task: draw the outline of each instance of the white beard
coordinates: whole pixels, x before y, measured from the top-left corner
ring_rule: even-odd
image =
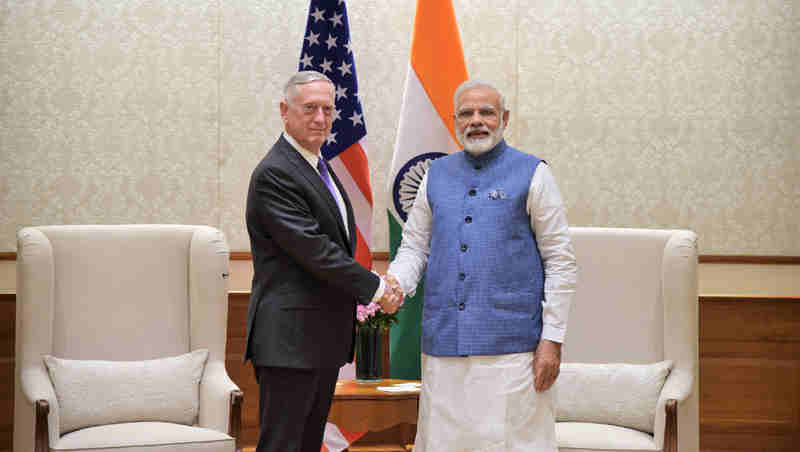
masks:
[[[464,148],[464,150],[473,155],[479,155],[489,151],[496,146],[503,137],[505,127],[505,123],[501,123],[492,134],[486,126],[467,129],[463,131],[457,131],[457,138]],[[469,138],[468,134],[474,131],[482,131],[489,132],[489,136],[481,138]]]

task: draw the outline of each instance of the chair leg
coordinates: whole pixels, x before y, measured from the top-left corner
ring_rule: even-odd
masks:
[[[678,435],[677,412],[677,401],[674,399],[670,399],[666,401],[665,409],[666,413],[664,439],[664,452],[677,452],[678,448]]]

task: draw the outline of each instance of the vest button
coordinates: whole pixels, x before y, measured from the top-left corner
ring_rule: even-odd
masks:
[[[465,222],[469,224],[470,223],[472,222],[472,218],[471,216],[467,216],[465,219]]]
[[[470,189],[468,193],[470,197],[471,196],[475,196],[476,194],[476,190],[474,189]]]
[[[459,280],[464,281],[466,277],[465,273],[461,272],[463,273],[459,273]]]
[[[464,311],[465,309],[465,305],[462,301],[462,303],[460,303],[458,307],[460,311]]]
[[[462,244],[460,247],[460,248],[462,252],[466,252],[468,248],[468,247],[466,244]]]

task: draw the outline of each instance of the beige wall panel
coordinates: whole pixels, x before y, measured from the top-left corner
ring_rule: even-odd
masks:
[[[519,141],[522,148],[551,162],[568,206],[571,224],[585,226],[688,228],[697,231],[702,254],[796,254],[800,253],[800,242],[793,239],[800,231],[800,142],[797,125],[800,121],[800,85],[790,73],[800,67],[800,30],[792,19],[792,2],[573,2],[541,1],[519,9]]]
[[[701,254],[800,254],[800,103],[800,30],[793,1],[738,2],[733,0],[672,2],[651,0],[580,2],[541,0],[495,4],[474,0],[453,0],[470,75],[495,82],[506,95],[512,114],[507,136],[511,144],[547,159],[555,171],[574,226],[686,227],[698,232]],[[305,0],[229,2],[145,0],[105,2],[8,2],[0,6],[0,221],[0,251],[14,251],[16,230],[25,224],[158,222],[203,223],[222,228],[233,250],[250,248],[243,219],[249,174],[282,129],[277,106],[286,75],[296,69],[308,10]],[[347,5],[365,115],[374,203],[372,251],[388,250],[386,177],[391,161],[407,66],[416,2],[352,1]]]
[[[15,292],[16,288],[16,261],[0,260],[0,292]]]
[[[23,225],[69,223],[191,223],[214,224],[218,222],[217,71],[217,1],[152,1],[52,2],[7,2],[0,25],[0,155],[0,171],[3,175],[0,192],[0,250],[16,250],[16,231]]]
[[[250,250],[245,223],[245,210],[247,191],[251,172],[275,141],[283,127],[279,112],[283,85],[290,74],[297,69],[300,48],[307,12],[307,3],[296,1],[283,2],[240,1],[236,2],[223,2],[220,20],[221,36],[220,49],[221,107],[220,152],[223,157],[221,161],[221,228],[226,235],[232,250]]]
[[[252,282],[253,270],[252,261],[248,259],[249,260],[231,260],[230,265],[230,277],[228,283],[228,289],[231,291],[250,291],[252,287]]]
[[[726,295],[730,294],[741,295],[774,296],[792,296],[796,297],[800,295],[800,265],[773,265],[705,263],[698,266],[698,288],[700,294],[712,295]]]
[[[518,25],[517,13],[520,7],[520,0],[493,3],[492,8],[487,8],[484,0],[455,0],[454,5],[456,19],[460,29],[462,45],[469,78],[490,81],[506,96],[506,107],[512,111],[505,137],[512,146],[519,146],[517,115],[519,110],[517,93],[518,71],[518,58],[516,32]],[[452,122],[452,117],[446,119]]]

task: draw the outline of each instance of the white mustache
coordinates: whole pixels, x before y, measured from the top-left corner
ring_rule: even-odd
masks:
[[[484,132],[490,135],[491,135],[491,133],[488,127],[489,126],[482,125],[484,126],[472,126],[468,128],[465,132],[465,137],[470,140],[469,135],[469,134],[473,132]]]

